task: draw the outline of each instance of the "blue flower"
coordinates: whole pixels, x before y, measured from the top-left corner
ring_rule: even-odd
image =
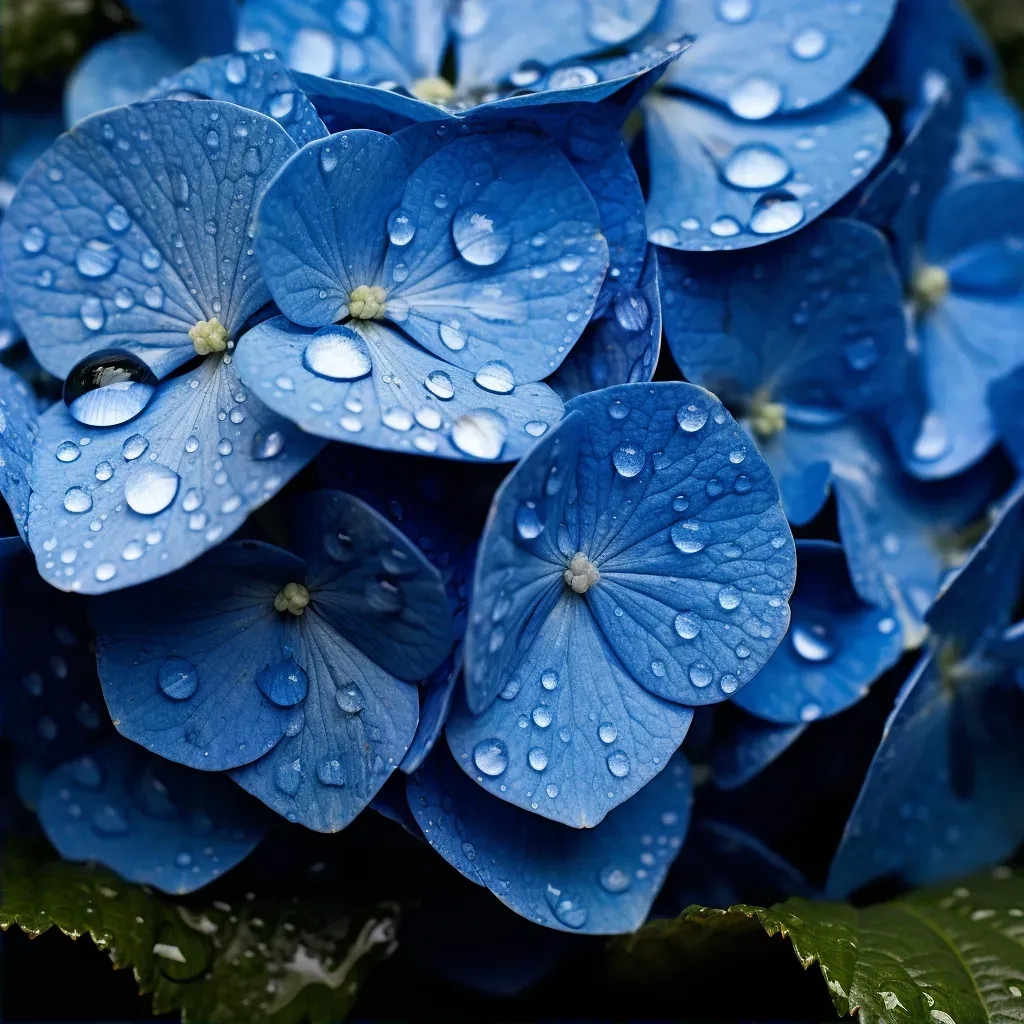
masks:
[[[1001,648],[1000,635],[1008,624],[1019,589],[1024,552],[1021,541],[1024,494],[1018,489],[999,512],[997,520],[961,569],[950,578],[927,618],[933,634],[918,664],[900,692],[834,860],[829,877],[829,892],[839,898],[879,877],[895,875],[918,886],[964,875],[1011,855],[1024,838],[1024,820],[1017,797],[1024,782],[1024,756],[1019,740],[1024,720],[1024,697],[1015,678],[1016,658]]]
[[[261,201],[255,244],[262,271],[283,316],[254,327],[239,348],[236,360],[244,381],[275,411],[318,436],[386,449],[482,460],[515,460],[561,416],[561,401],[540,379],[556,368],[588,322],[607,270],[608,252],[596,204],[565,156],[549,137],[524,131],[451,135],[443,125],[411,128],[393,136],[363,130],[344,133],[307,145],[286,164]]]
[[[231,351],[253,315],[270,300],[252,250],[253,206],[268,182],[296,147],[277,121],[235,105],[213,101],[160,101],[113,110],[86,120],[51,146],[24,178],[0,228],[7,295],[38,362],[65,382],[64,398],[40,417],[32,468],[28,535],[43,575],[61,589],[100,593],[174,571],[226,537],[317,453],[319,446],[249,396],[231,363]]]
[[[207,771],[229,771],[236,782],[282,815],[319,831],[336,831],[346,826],[370,801],[412,745],[419,715],[417,689],[404,680],[419,680],[435,670],[452,649],[451,616],[440,575],[410,542],[362,502],[342,493],[325,491],[297,499],[292,526],[292,553],[254,540],[225,544],[184,572],[95,602],[99,673],[108,705],[121,733],[164,757]]]
[[[647,220],[650,240],[661,246],[694,252],[752,247],[796,231],[834,206],[884,158],[890,131],[887,120],[868,98],[847,88],[884,39],[896,0],[872,0],[853,9],[843,3],[822,3],[811,9],[794,1],[758,5],[750,0],[697,4],[681,0],[664,0],[651,32],[670,37],[684,28],[698,39],[684,57],[670,66],[663,79],[664,88],[644,101],[650,181]]]

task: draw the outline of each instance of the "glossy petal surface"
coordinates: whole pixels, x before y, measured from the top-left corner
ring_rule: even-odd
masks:
[[[203,98],[233,103],[262,113],[278,121],[299,147],[326,136],[327,131],[312,104],[299,87],[286,67],[274,54],[265,52],[226,55],[202,60],[175,74],[160,86],[161,95],[167,98]]]
[[[197,777],[194,772],[156,757],[115,736],[88,755],[57,768],[44,782],[37,810],[45,833],[64,858],[75,861],[98,861],[128,880],[172,893],[189,893],[212,881],[244,859],[263,837],[267,822],[259,807],[222,776]]]
[[[164,100],[114,109],[80,123],[73,133],[62,135],[27,174],[0,227],[8,298],[37,358],[47,370],[62,378],[83,356],[107,347],[128,350],[162,375],[196,355],[188,331],[200,321],[218,318],[231,337],[270,298],[249,248],[254,202],[295,146],[277,121],[231,104]]]
[[[748,122],[700,101],[667,94],[656,94],[645,102],[650,179],[647,213],[648,238],[660,246],[690,251],[724,250],[752,247],[788,235],[828,211],[856,185],[883,157],[889,135],[888,122],[871,101],[852,91],[811,112],[760,122]]]
[[[327,438],[392,451],[434,455],[447,458],[510,461],[518,459],[562,414],[562,402],[545,383],[520,384],[504,394],[480,386],[472,374],[431,354],[387,323],[351,321],[348,326],[329,326],[316,332],[296,326],[281,316],[261,324],[248,333],[237,351],[236,364],[244,379],[268,406],[309,432]],[[326,351],[360,360],[357,369],[366,366],[369,372],[355,381],[324,376],[308,368],[318,360],[306,354]],[[356,373],[339,361],[336,373]],[[505,379],[495,379],[495,385],[505,387]]]
[[[450,863],[468,877],[490,889],[509,909],[547,927],[590,934],[610,934],[633,931],[645,918],[684,837],[689,818],[692,786],[688,764],[678,757],[656,779],[594,829],[574,830],[525,812],[489,796],[457,770],[450,760],[440,753],[408,782],[408,802],[428,841]]]
[[[314,105],[333,134],[358,127],[389,134],[416,123],[454,119],[454,115],[432,103],[420,100],[404,92],[355,82],[343,81],[293,70],[295,81]]]
[[[738,692],[733,702],[759,718],[782,725],[794,725],[837,714],[863,697],[871,683],[898,661],[903,651],[903,639],[896,621],[886,608],[873,607],[862,602],[854,589],[840,545],[822,541],[797,542],[798,580],[791,602],[792,618],[787,638],[748,686]]]
[[[795,112],[825,102],[850,83],[868,62],[886,34],[897,0],[873,0],[853,6],[843,0],[789,0],[785,2],[725,3],[708,0],[666,0],[655,26],[662,33],[673,27],[695,34],[697,39],[685,61],[669,70],[666,83],[726,105],[739,116],[757,120],[779,113]]]
[[[403,772],[411,774],[421,767],[443,733],[451,710],[462,667],[461,648],[456,648],[456,652],[432,677],[425,681],[420,691],[420,717],[415,736],[400,766]]]
[[[762,720],[751,715],[734,724],[716,745],[711,761],[715,784],[722,789],[729,790],[742,786],[756,777],[791,747],[807,728],[806,723],[780,725]]]
[[[13,371],[0,366],[0,492],[7,503],[19,532],[24,536],[29,512],[29,477],[33,442],[36,434],[37,400],[26,382]]]
[[[248,394],[233,370],[220,356],[210,356],[194,371],[163,382],[142,414],[117,427],[89,428],[76,421],[60,401],[40,417],[31,477],[32,491],[28,530],[41,574],[60,589],[97,593],[137,584],[180,568],[227,537],[314,457],[321,443],[292,427]]]

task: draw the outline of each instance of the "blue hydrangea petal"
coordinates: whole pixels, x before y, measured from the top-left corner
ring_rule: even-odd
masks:
[[[160,756],[202,770],[221,771],[254,761],[278,743],[295,720],[295,707],[277,705],[254,684],[255,676],[266,667],[287,660],[286,648],[297,647],[295,617],[276,612],[273,599],[288,582],[305,582],[308,567],[301,559],[269,545],[251,542],[225,544],[182,573],[94,601],[92,607],[97,633],[97,665],[110,714],[121,734]]]
[[[137,22],[143,25],[186,63],[208,55],[230,51],[233,47],[236,28],[238,6],[235,0],[127,0],[127,4]]]
[[[325,326],[347,316],[350,293],[357,287],[379,285],[388,239],[386,226],[390,213],[399,206],[407,172],[402,150],[389,136],[361,130],[328,137],[306,146],[287,163],[263,197],[259,208],[256,248],[261,270],[278,307],[294,322],[311,327]]]
[[[593,321],[548,383],[566,401],[588,392],[619,384],[647,382],[653,378],[661,350],[662,316],[658,264],[655,248],[650,245],[640,279],[635,288],[613,290],[611,306],[606,315]]]
[[[296,499],[292,513],[292,549],[310,563],[309,592],[316,591],[317,615],[324,623],[360,650],[385,671],[408,681],[423,678],[437,669],[453,648],[451,616],[440,571],[401,533],[379,513],[354,497],[339,491],[319,491]]]
[[[1024,784],[1024,750],[1019,741],[1024,722],[1024,699],[1009,672],[987,679],[983,671],[951,683],[943,679],[938,653],[926,653],[900,693],[830,869],[827,891],[830,898],[843,898],[877,877],[897,875],[915,887],[961,877],[1009,857],[1024,838],[1024,812],[1015,796]]]
[[[678,756],[651,783],[594,829],[573,830],[492,798],[457,769],[440,751],[407,785],[409,804],[428,841],[444,858],[467,877],[486,886],[511,910],[546,927],[586,934],[610,934],[634,931],[644,920],[684,839],[689,820],[692,794],[691,774],[685,760]],[[648,835],[653,839],[648,846],[641,837]]]
[[[182,70],[160,84],[159,95],[168,98],[202,98],[234,103],[263,113],[278,121],[299,148],[328,134],[313,105],[300,88],[284,64],[272,52],[233,54],[204,59]]]
[[[310,692],[293,727],[270,753],[253,763],[231,771],[232,779],[281,815],[321,833],[339,831],[351,822],[369,803],[402,760],[414,739],[418,718],[417,688],[392,677],[337,631],[331,619],[307,608],[301,619],[295,659],[309,674]]]
[[[1024,366],[989,385],[988,400],[996,430],[1002,445],[1020,472],[1024,467]]]
[[[333,134],[358,127],[389,134],[416,123],[454,119],[454,115],[442,108],[399,91],[360,83],[343,81],[293,70],[293,78],[313,104]]]
[[[866,605],[854,590],[841,545],[826,541],[797,541],[798,581],[791,601],[792,619],[787,637],[757,676],[732,699],[747,712],[780,725],[801,724],[839,713],[862,698],[871,684],[898,661],[903,652],[903,639],[897,622],[888,609]]]
[[[681,744],[692,719],[692,710],[668,703],[638,686],[602,635],[600,627],[581,597],[560,599],[542,619],[540,612],[529,625],[537,630],[499,697],[482,715],[475,716],[462,706],[455,709],[446,731],[449,746],[459,766],[490,794],[573,828],[592,827],[659,774]]]
[[[428,351],[474,373],[484,364],[498,359],[508,364],[517,382],[539,381],[555,369],[582,332],[592,314],[608,265],[608,246],[601,233],[601,217],[595,201],[568,160],[551,139],[542,135],[510,132],[457,138],[421,162],[411,173],[400,203],[416,229],[405,245],[391,238],[382,284],[388,291],[387,317],[396,322]],[[413,127],[397,137],[409,150],[423,145],[424,127]]]
[[[850,91],[814,111],[761,122],[748,122],[700,101],[664,94],[652,96],[645,102],[650,178],[647,217],[648,237],[658,245],[692,252],[748,248],[788,235],[827,212],[862,180],[884,156],[891,128],[880,110],[863,95]]]
[[[234,361],[242,377],[271,409],[288,418],[310,434],[374,448],[455,459],[515,461],[562,415],[562,402],[545,383],[518,384],[505,394],[482,387],[468,371],[452,365],[427,352],[385,322],[350,321],[348,325],[315,332],[295,326],[281,316],[258,325],[245,336]],[[313,345],[316,353],[325,342],[328,351],[341,347],[358,354],[358,368],[367,367],[367,374],[354,381],[327,378],[308,369],[305,354]],[[491,377],[476,375],[493,387],[511,386],[507,376]]]
[[[49,775],[42,788],[37,809],[45,833],[63,857],[72,861],[97,861],[131,882],[148,885],[168,893],[184,894],[197,890],[240,863],[260,842],[268,826],[265,813],[226,779],[212,774],[200,778],[190,770],[158,758],[115,736],[86,756],[63,765]]]
[[[25,538],[29,512],[30,492],[29,478],[33,444],[37,429],[37,401],[28,384],[12,370],[0,366],[0,492],[7,503],[19,532]]]
[[[249,247],[254,202],[295,146],[282,127],[270,118],[228,103],[163,100],[110,110],[78,124],[73,133],[62,135],[25,176],[0,228],[8,299],[35,355],[46,369],[62,378],[82,357],[104,348],[120,348],[141,357],[160,376],[196,356],[188,332],[197,322],[217,318],[233,337],[249,317],[270,299]]]
[[[734,725],[716,745],[711,760],[715,784],[721,789],[732,790],[744,785],[758,776],[792,746],[808,727],[806,723],[780,725],[764,721],[751,715],[744,716],[740,722]]]
[[[420,718],[414,739],[400,765],[403,772],[410,774],[420,769],[444,731],[451,710],[456,687],[461,675],[462,665],[461,648],[456,648],[452,655],[422,687],[420,693]]]
[[[240,527],[249,513],[269,499],[315,456],[321,443],[282,420],[246,392],[230,363],[214,354],[193,371],[162,382],[142,414],[118,427],[84,428],[59,401],[40,417],[31,473],[32,492],[28,528],[40,573],[58,589],[97,593],[128,587],[171,572],[195,559]]]
[[[660,250],[666,339],[683,374],[743,409],[754,399],[785,404],[797,422],[813,410],[832,413],[883,406],[902,393],[908,360],[903,285],[891,259],[888,245],[881,232],[851,220],[827,219],[767,248],[708,258],[698,255]]]
[[[758,120],[778,114],[800,111],[827,101],[851,82],[871,58],[885,36],[897,4],[896,0],[872,0],[855,8],[840,0],[789,0],[785,3],[714,3],[709,0],[666,0],[653,30],[664,33],[682,29],[698,37],[686,59],[672,67],[666,77],[666,83],[728,106],[738,116]]]
[[[249,0],[241,9],[238,44],[241,50],[275,49],[289,66],[303,72],[370,84],[391,80],[409,88],[417,78],[437,76],[446,44],[445,0],[316,0],[298,5],[287,0]]]
[[[953,176],[1024,176],[1024,122],[1019,108],[1013,99],[997,87],[981,86],[968,91],[966,98],[965,116],[952,169]]]
[[[461,0],[453,13],[459,88],[464,89],[511,80],[515,86],[529,78],[536,79],[543,68],[627,44],[647,27],[657,11],[659,0],[595,0],[567,0],[554,4],[541,0],[522,0],[516,3],[481,3],[477,0]]]
[[[65,86],[64,101],[64,115],[67,126],[71,127],[93,113],[140,100],[164,78],[175,73],[181,67],[181,58],[172,52],[155,36],[147,32],[131,32],[116,35],[97,44],[89,50],[70,75]]]

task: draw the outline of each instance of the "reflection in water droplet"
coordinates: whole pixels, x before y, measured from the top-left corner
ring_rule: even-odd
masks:
[[[93,278],[101,278],[110,274],[118,263],[119,255],[113,244],[99,239],[94,239],[87,242],[77,250],[75,261],[76,267],[79,273],[86,277]]]
[[[92,498],[88,491],[80,487],[71,487],[66,491],[63,504],[66,510],[72,513],[79,514],[87,512],[92,508],[93,504]]]
[[[749,224],[750,230],[759,235],[776,234],[791,230],[801,224],[805,217],[805,211],[799,200],[788,192],[780,192],[766,195],[759,198],[754,206]]]
[[[303,353],[302,362],[306,369],[323,378],[334,380],[356,380],[368,375],[373,370],[370,352],[362,336],[356,331],[346,326],[335,325],[326,327],[316,332],[308,342]]]
[[[443,371],[435,370],[428,374],[424,382],[427,389],[436,397],[442,400],[450,400],[454,395],[455,391],[453,383],[449,375]]]
[[[783,95],[781,87],[778,83],[760,76],[753,76],[737,84],[729,94],[728,103],[731,110],[737,117],[748,120],[762,120],[775,114],[782,105]]]
[[[411,242],[415,234],[416,228],[410,216],[400,208],[395,208],[388,218],[388,231],[391,242],[400,247],[407,245]]]
[[[456,448],[465,454],[479,459],[494,460],[499,457],[503,448],[506,435],[505,425],[497,416],[485,410],[477,410],[459,416],[452,426],[451,439]]]
[[[700,552],[704,546],[703,542],[699,539],[700,523],[693,521],[681,521],[673,526],[670,533],[673,544],[684,554],[694,554]]]
[[[474,381],[480,387],[490,392],[500,394],[507,394],[513,392],[515,385],[515,378],[511,367],[503,361],[495,360],[483,364],[475,374]]]
[[[339,686],[336,691],[336,700],[341,710],[350,715],[358,714],[365,709],[365,698],[360,688],[352,681]]]
[[[306,673],[291,656],[281,661],[266,666],[257,674],[256,683],[261,692],[276,705],[283,707],[292,707],[304,699],[308,690],[308,678]]]
[[[612,454],[612,462],[618,474],[625,478],[633,478],[640,473],[645,463],[646,455],[642,448],[627,442],[620,445]]]
[[[474,763],[479,771],[488,776],[494,777],[500,775],[506,770],[508,762],[507,750],[503,742],[497,739],[483,740],[475,748],[473,754]]]
[[[79,447],[75,442],[69,441],[64,441],[57,446],[55,453],[57,460],[66,463],[72,462],[79,458],[81,452]]]
[[[135,512],[145,515],[153,515],[161,512],[169,506],[175,498],[180,482],[178,474],[168,467],[159,463],[151,463],[141,467],[129,476],[125,484],[125,498],[128,504]]]
[[[753,143],[740,146],[731,155],[724,168],[725,179],[734,187],[741,189],[761,189],[774,187],[783,183],[791,175],[791,167],[781,153],[773,147],[758,143]]]
[[[516,530],[520,538],[527,540],[532,540],[539,536],[544,530],[544,524],[539,517],[535,502],[527,501],[520,504],[516,512],[515,519]]]
[[[157,678],[160,689],[166,696],[175,700],[184,700],[190,698],[197,690],[199,683],[199,676],[198,671],[192,663],[180,657],[170,657],[163,663],[158,671]]]
[[[504,214],[494,205],[483,202],[474,202],[459,208],[452,221],[451,230],[454,243],[461,257],[469,263],[479,266],[491,266],[500,261],[507,251],[511,241]]]
[[[618,778],[624,778],[629,774],[631,767],[628,757],[623,751],[616,751],[609,755],[607,759],[607,766],[612,775]]]
[[[144,362],[127,351],[106,350],[89,356],[82,360],[69,372],[63,387],[63,400],[72,416],[83,425],[103,427],[119,425],[132,419],[144,410],[155,393],[157,379]]]
[[[689,640],[694,639],[699,633],[701,629],[701,623],[699,618],[690,611],[678,613],[675,619],[675,629],[677,633],[681,638]]]
[[[789,634],[793,648],[800,657],[807,661],[819,663],[831,659],[835,653],[826,628],[821,625],[814,625],[808,628],[800,624],[795,624]]]

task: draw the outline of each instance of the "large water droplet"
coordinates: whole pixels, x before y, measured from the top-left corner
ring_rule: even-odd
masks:
[[[336,691],[336,700],[340,708],[347,714],[353,715],[365,710],[365,698],[360,688],[353,681],[339,685]]]
[[[142,515],[154,515],[166,509],[175,498],[180,482],[178,474],[167,466],[155,462],[143,466],[130,475],[125,484],[125,498],[130,508]]]
[[[684,554],[694,554],[700,552],[705,545],[700,538],[700,524],[695,521],[681,521],[673,526],[670,533],[673,544]]]
[[[195,666],[187,660],[179,657],[170,657],[163,663],[158,671],[157,680],[160,688],[167,697],[176,700],[184,700],[193,696],[199,686],[199,674]]]
[[[710,666],[706,663],[698,661],[691,664],[688,671],[688,675],[691,683],[696,687],[701,688],[705,687],[711,683],[713,679],[713,672]]]
[[[507,252],[511,240],[504,214],[496,206],[483,202],[474,202],[459,208],[453,219],[451,228],[453,240],[461,257],[469,263],[478,266],[490,266],[496,264]]]
[[[580,88],[595,84],[601,79],[598,73],[593,67],[582,64],[576,64],[557,68],[550,74],[547,85],[548,89],[555,91],[576,88]]]
[[[261,692],[276,705],[283,707],[292,707],[304,699],[308,690],[308,678],[306,673],[291,656],[285,659],[265,667],[257,674],[256,683]]]
[[[95,296],[89,296],[83,300],[79,312],[83,325],[90,330],[95,331],[102,329],[105,323],[105,314],[101,300]]]
[[[106,223],[111,230],[119,233],[127,230],[131,223],[131,221],[126,209],[121,204],[115,204],[109,208],[105,216]]]
[[[245,80],[247,76],[247,70],[245,59],[237,54],[228,59],[225,69],[225,76],[228,82],[233,85],[241,85]]]
[[[729,158],[724,169],[725,178],[733,187],[741,189],[762,189],[774,187],[783,183],[791,175],[791,167],[781,153],[773,147],[757,143],[739,146]]]
[[[515,386],[515,378],[511,367],[503,361],[495,360],[483,364],[475,374],[474,380],[477,385],[490,392],[500,394],[507,394],[513,391]]]
[[[528,754],[528,760],[530,767],[537,771],[542,771],[547,767],[548,761],[548,755],[541,747],[533,747]]]
[[[324,785],[340,787],[345,786],[345,778],[340,758],[335,756],[325,755],[317,763],[316,770],[319,781]]]
[[[532,717],[534,724],[541,728],[545,728],[549,727],[553,719],[553,714],[549,706],[545,705],[539,705],[532,710]]]
[[[612,462],[618,474],[625,478],[633,478],[640,473],[644,465],[646,456],[643,449],[627,441],[616,448],[612,455]]]
[[[276,457],[283,449],[285,445],[285,437],[283,433],[277,430],[266,432],[261,430],[254,435],[251,447],[252,458],[256,461],[265,461]]]
[[[356,380],[368,375],[372,369],[371,355],[366,343],[358,332],[346,326],[335,325],[323,328],[315,333],[306,345],[302,358],[303,364],[309,371],[323,378],[334,380]]]
[[[485,410],[477,410],[458,417],[452,427],[451,439],[456,448],[465,454],[481,459],[494,460],[500,456],[506,436],[505,424],[495,415]]]
[[[689,640],[694,639],[699,633],[701,629],[701,622],[699,618],[690,611],[678,613],[675,619],[675,629],[677,633],[681,638]]]
[[[607,766],[612,775],[618,778],[624,778],[629,774],[631,767],[628,756],[622,750],[614,752],[607,757]]]
[[[110,274],[117,264],[119,256],[113,244],[99,239],[93,239],[85,243],[77,250],[75,260],[76,268],[83,276],[91,278],[101,278]]]
[[[482,740],[474,750],[473,757],[474,763],[479,771],[488,776],[494,777],[500,775],[506,770],[508,762],[507,750],[504,743],[498,739]]]
[[[613,723],[605,722],[599,725],[598,734],[601,741],[606,744],[610,744],[616,740],[618,733],[617,728]]]
[[[739,606],[741,599],[741,594],[735,587],[729,586],[725,586],[719,591],[718,600],[719,605],[725,610],[734,610]]]
[[[777,234],[791,230],[801,224],[805,217],[805,209],[796,197],[787,192],[780,192],[761,196],[754,205],[749,225],[750,230],[756,234],[763,235]]]
[[[718,0],[716,11],[717,17],[722,21],[731,25],[742,24],[750,20],[754,12],[754,0]]]
[[[81,514],[89,511],[93,505],[92,497],[88,491],[81,487],[76,486],[68,489],[65,494],[64,501],[64,506],[67,511],[76,514]]]
[[[748,120],[762,120],[775,114],[782,105],[783,95],[781,87],[778,83],[760,76],[752,76],[737,84],[729,94],[728,103],[731,110],[737,117]]]
[[[416,227],[411,217],[402,208],[395,208],[388,218],[388,231],[391,242],[400,247],[407,245],[412,241],[416,231]]]
[[[527,540],[532,540],[539,536],[544,530],[544,525],[537,511],[536,504],[532,501],[527,501],[520,504],[516,511],[515,520],[516,530],[520,538]]]
[[[79,362],[69,373],[63,386],[63,399],[71,415],[79,422],[87,426],[106,427],[125,423],[143,411],[152,399],[157,385],[157,379],[144,362],[127,351],[105,350],[89,356]]]
[[[22,236],[21,243],[22,248],[26,253],[35,254],[43,250],[47,240],[47,235],[39,226],[31,226],[27,228]]]
[[[584,926],[588,917],[588,911],[582,899],[578,894],[568,893],[549,884],[545,891],[546,900],[555,918],[566,927],[576,930]]]
[[[72,441],[63,441],[57,447],[55,453],[57,460],[66,463],[72,462],[80,457],[81,451],[78,445]]]
[[[793,56],[800,60],[809,61],[818,60],[827,53],[830,43],[828,35],[823,31],[815,27],[808,27],[798,32],[789,42],[789,49]]]
[[[126,461],[133,461],[139,458],[149,447],[149,442],[142,434],[134,434],[125,440],[122,446],[122,455]]]
[[[708,416],[708,410],[699,404],[690,404],[680,408],[677,412],[677,421],[682,429],[691,433],[700,430],[706,423]]]
[[[646,329],[650,319],[650,310],[647,301],[639,291],[619,293],[614,300],[614,311],[617,322],[623,330],[633,333]]]
[[[294,796],[302,784],[301,759],[297,758],[291,761],[287,760],[279,764],[275,770],[275,784],[285,795]]]
[[[458,320],[450,320],[439,325],[439,335],[444,345],[452,351],[459,351],[466,347],[468,336],[461,328]]]
[[[821,625],[807,627],[796,623],[790,632],[791,643],[797,654],[804,660],[817,663],[826,661],[833,657],[834,650],[826,628]]]
[[[428,374],[424,382],[426,388],[436,397],[444,401],[450,400],[454,396],[455,392],[453,383],[449,375],[443,371],[439,370],[435,370]]]

